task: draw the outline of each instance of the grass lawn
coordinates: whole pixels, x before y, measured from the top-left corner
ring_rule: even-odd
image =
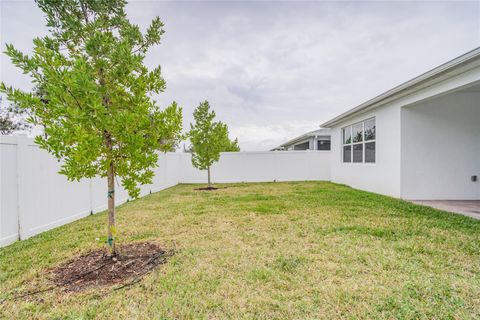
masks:
[[[116,291],[106,288],[94,289],[81,293],[46,292],[33,298],[6,302],[0,306],[0,317],[11,319],[131,319],[200,318],[216,319],[233,318],[280,319],[331,318],[471,319],[480,317],[480,221],[325,182],[231,184],[215,192],[195,191],[196,185],[181,185],[123,205],[118,210],[118,227],[120,242],[153,241],[168,249],[176,242],[178,253],[138,284]],[[0,249],[0,300],[20,291],[47,284],[43,278],[45,270],[74,256],[102,246],[107,214],[101,213]]]

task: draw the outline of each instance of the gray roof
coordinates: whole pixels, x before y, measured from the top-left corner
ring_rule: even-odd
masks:
[[[468,70],[468,66],[472,63],[472,68],[477,66],[477,63],[480,64],[480,46],[474,49],[429,71],[418,76],[383,93],[364,103],[357,106],[322,124],[321,127],[331,127],[343,119],[359,112],[378,107],[396,98],[409,94],[414,90],[417,90],[426,86],[431,82],[436,80],[440,81],[444,80],[443,76],[448,78],[462,72],[454,72],[460,70],[465,71],[464,69]]]
[[[273,149],[272,150],[280,149],[282,147],[289,146],[296,143],[309,138],[311,137],[320,136],[330,136],[330,131],[332,131],[328,128],[323,128],[308,132],[304,134],[294,138],[288,141]]]

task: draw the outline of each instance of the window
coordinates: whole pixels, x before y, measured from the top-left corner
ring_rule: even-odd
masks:
[[[351,162],[351,145],[348,145],[343,147],[343,161],[346,162]]]
[[[309,143],[307,140],[307,142],[295,145],[294,146],[294,150],[309,150]]]
[[[364,162],[363,161],[363,144],[361,143],[359,144],[353,144],[353,162],[358,163]]]
[[[371,118],[344,128],[342,129],[343,145],[343,162],[348,163],[375,163],[376,139],[376,131],[375,118]]]
[[[331,150],[331,144],[330,140],[318,140],[317,143],[317,150]]]

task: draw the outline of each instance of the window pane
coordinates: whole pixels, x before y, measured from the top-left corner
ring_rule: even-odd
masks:
[[[306,142],[301,144],[295,145],[294,146],[294,150],[309,150],[309,143],[308,141]]]
[[[375,142],[368,142],[370,143],[365,143],[365,162],[370,163],[374,163],[375,161]]]
[[[356,144],[354,145],[353,146],[353,162],[363,162],[363,144]]]
[[[363,141],[363,123],[360,123],[353,126],[352,125],[353,138],[353,142],[359,142]]]
[[[351,127],[347,127],[343,129],[343,140],[344,144],[350,144],[351,142]]]
[[[365,141],[372,140],[374,140],[376,137],[376,132],[375,119],[370,119],[364,122],[366,123],[364,124],[365,128]]]
[[[330,140],[318,140],[318,148],[316,149],[321,150],[330,150],[330,146],[331,146]]]
[[[343,149],[343,162],[351,162],[351,146],[344,146]]]

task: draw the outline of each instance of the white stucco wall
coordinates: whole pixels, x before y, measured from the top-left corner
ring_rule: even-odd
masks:
[[[402,108],[402,155],[401,178],[401,198],[416,200],[431,199],[472,200],[480,199],[480,182],[471,182],[471,176],[476,175],[480,178],[480,92],[456,92],[421,103]]]
[[[410,187],[406,185],[402,188],[401,183],[401,113],[403,107],[410,106],[463,90],[480,81],[480,67],[474,67],[453,76],[434,83],[393,100],[390,99],[382,105],[362,113],[359,112],[344,118],[332,127],[331,174],[332,182],[341,183],[360,189],[396,197],[407,196],[406,190]],[[342,163],[342,145],[341,128],[374,116],[376,119],[377,140],[376,149],[376,164],[352,163]],[[475,120],[479,122],[478,114],[470,114]],[[470,190],[466,198],[472,198]],[[426,117],[423,121],[429,121]],[[477,153],[472,153],[472,157]]]
[[[332,182],[346,184],[355,188],[396,197],[400,197],[400,119],[399,108],[395,106],[389,106],[372,111],[353,117],[346,121],[332,128],[331,175]],[[375,116],[376,122],[376,163],[343,163],[342,156],[342,128],[354,123],[371,118]]]

